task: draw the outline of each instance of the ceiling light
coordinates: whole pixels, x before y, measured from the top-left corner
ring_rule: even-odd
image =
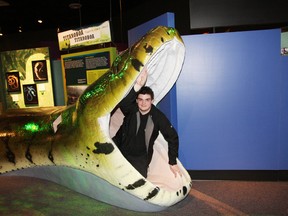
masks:
[[[70,5],[69,3],[69,8],[72,9],[79,9],[83,6],[79,3],[71,3]]]
[[[43,22],[40,18],[37,22],[41,24],[42,22],[43,24]]]

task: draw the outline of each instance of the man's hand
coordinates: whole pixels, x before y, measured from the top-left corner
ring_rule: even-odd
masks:
[[[182,175],[182,174],[180,170],[178,165],[176,164],[174,165],[170,165],[170,169],[174,175],[176,179],[177,175],[178,173],[181,177]]]
[[[139,91],[145,84],[147,80],[148,74],[147,68],[145,67],[144,66],[143,70],[137,79],[135,84],[134,87],[135,92]]]

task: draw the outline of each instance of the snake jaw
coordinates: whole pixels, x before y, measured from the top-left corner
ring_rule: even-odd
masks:
[[[178,78],[184,61],[185,52],[185,48],[184,44],[180,41],[175,38],[174,39],[163,44],[160,49],[157,50],[150,59],[145,66],[147,67],[148,71],[148,77],[146,85],[152,88],[154,92],[154,104],[156,105],[170,90]],[[176,70],[179,73],[175,73]]]

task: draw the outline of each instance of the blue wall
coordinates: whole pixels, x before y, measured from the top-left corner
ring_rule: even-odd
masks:
[[[64,89],[63,78],[62,69],[61,60],[53,60],[55,61],[51,61],[52,72],[53,82],[54,100],[55,107],[56,106],[64,106],[66,105],[64,93]]]
[[[180,139],[179,158],[187,170],[288,170],[288,57],[280,56],[281,36],[280,29],[271,30],[182,36],[186,47],[186,56],[182,71],[176,84],[171,91],[160,103],[159,107],[169,118],[178,131]],[[174,26],[174,14],[167,13],[129,31],[129,44],[132,44],[150,29],[159,25]]]
[[[280,29],[258,31],[199,35],[183,36],[186,47],[186,56],[182,72],[177,82],[177,106],[178,128],[180,139],[180,160],[188,170],[288,170],[288,61],[287,57],[280,56]]]

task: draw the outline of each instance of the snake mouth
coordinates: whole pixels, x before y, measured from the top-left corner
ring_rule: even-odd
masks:
[[[143,68],[147,67],[148,75],[146,85],[152,89],[154,93],[154,100],[153,104],[157,105],[171,89],[177,80],[181,71],[185,56],[185,47],[183,43],[178,40],[179,39],[174,38],[174,39],[166,42],[160,47],[157,50],[150,58],[147,62],[143,67]],[[123,115],[119,108],[112,112],[110,116],[103,117],[106,127],[106,134],[111,138],[113,137],[121,125],[123,121]],[[133,86],[132,84],[126,94],[127,94]],[[142,69],[139,75],[142,73],[143,69]],[[103,119],[98,119],[101,121]],[[136,78],[134,83],[136,82]]]
[[[150,87],[154,93],[154,105],[157,105],[170,90],[176,82],[181,71],[185,55],[185,47],[183,43],[175,38],[174,39],[166,42],[160,47],[154,53],[142,68],[147,68],[148,74],[147,81],[145,85]],[[175,178],[171,173],[168,161],[168,145],[160,131],[159,135],[155,141],[152,159],[150,163],[146,181],[166,191],[173,192],[178,190],[183,187],[182,182],[188,183],[190,179],[189,175],[185,171],[185,169],[177,158],[177,163],[181,171],[183,177]],[[120,109],[118,109],[110,116],[110,122],[106,122],[109,126],[107,127],[110,138],[114,137],[119,128],[122,124],[124,116]],[[111,140],[117,149],[117,147],[112,139]],[[129,89],[133,88],[134,82]],[[138,76],[143,72],[143,69],[142,70]]]

